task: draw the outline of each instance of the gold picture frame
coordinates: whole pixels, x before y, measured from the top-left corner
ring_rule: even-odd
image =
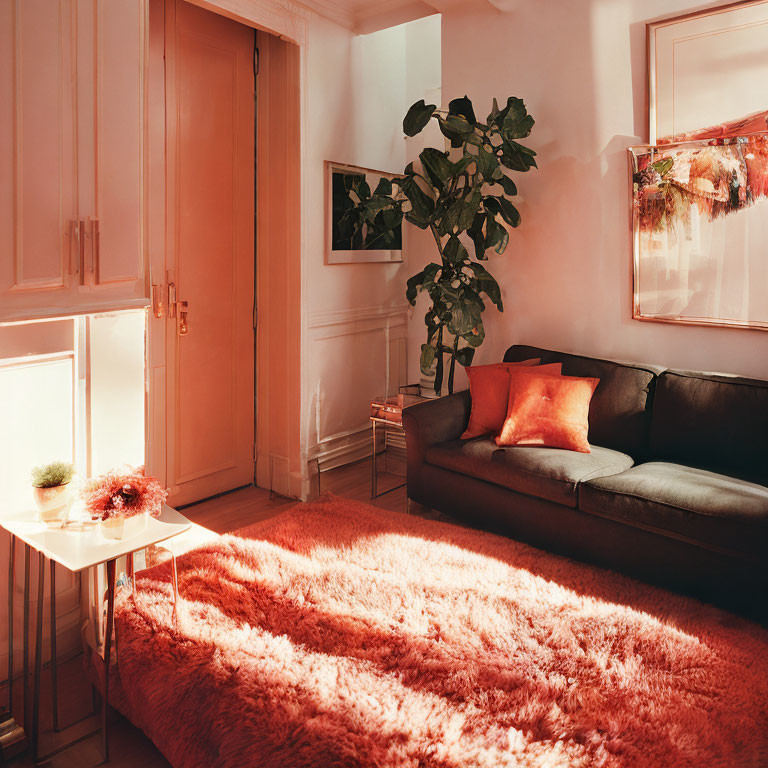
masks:
[[[661,137],[673,138],[689,131],[731,120],[765,109],[765,83],[768,76],[768,0],[742,0],[724,5],[647,23],[647,68],[649,95],[649,144],[656,144]],[[759,56],[759,66],[755,66],[755,51]]]

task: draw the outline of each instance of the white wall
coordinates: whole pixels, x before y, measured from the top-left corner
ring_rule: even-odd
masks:
[[[523,224],[512,234],[506,255],[491,257],[488,267],[501,283],[506,310],[501,316],[491,306],[484,315],[488,337],[475,360],[482,363],[497,360],[511,343],[525,343],[588,354],[650,362],[673,367],[714,370],[768,378],[768,332],[692,327],[639,322],[631,319],[631,244],[626,147],[647,141],[647,99],[645,49],[645,21],[697,9],[685,0],[548,0],[544,2],[520,2],[506,15],[481,5],[446,11],[443,16],[443,101],[468,93],[479,115],[486,115],[493,96],[501,101],[510,95],[523,97],[537,124],[527,143],[539,152],[539,170],[517,175]]]
[[[385,171],[401,173],[406,163],[406,146],[402,131],[402,119],[410,103],[407,72],[408,52],[414,48],[439,50],[439,18],[413,23],[359,37],[331,22],[314,15],[309,20],[306,57],[305,128],[307,139],[306,175],[305,266],[306,358],[304,393],[306,420],[304,443],[311,465],[315,456],[327,465],[359,456],[370,450],[369,400],[407,381],[406,364],[407,308],[404,284],[414,269],[406,253],[406,263],[324,265],[325,209],[324,161],[329,160]]]

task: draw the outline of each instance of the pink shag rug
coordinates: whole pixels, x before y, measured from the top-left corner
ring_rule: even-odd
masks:
[[[316,503],[304,504],[189,553],[178,560],[181,598],[178,625],[172,621],[168,567],[160,566],[140,575],[138,600],[124,594],[118,605],[119,661],[118,704],[177,768],[372,768],[502,768],[506,766],[548,768],[765,768],[768,764],[768,631],[701,603],[493,535],[379,509],[328,495]]]

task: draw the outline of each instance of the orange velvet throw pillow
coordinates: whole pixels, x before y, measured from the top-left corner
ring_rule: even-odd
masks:
[[[600,379],[562,376],[538,375],[533,371],[526,375],[521,375],[516,371],[511,371],[508,407],[506,419],[496,440],[498,446],[529,445],[554,447],[585,453],[591,452],[588,440],[588,426],[589,404]]]
[[[539,372],[548,371],[552,374],[560,374],[562,364],[558,363],[539,366],[540,360],[536,358],[514,363],[503,363],[466,367],[470,387],[471,409],[469,424],[460,439],[469,439],[486,435],[498,434],[506,419],[510,387],[510,371],[526,368],[534,369]]]

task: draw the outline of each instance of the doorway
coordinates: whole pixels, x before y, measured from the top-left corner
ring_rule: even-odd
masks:
[[[151,271],[153,305],[148,322],[147,469],[170,487],[170,504],[183,505],[254,482],[254,472],[258,485],[292,497],[301,497],[305,489],[301,453],[302,202],[301,62],[304,55],[304,36],[284,37],[262,31],[276,21],[287,25],[291,19],[263,18],[263,6],[254,3],[235,18],[215,0],[150,0],[147,108],[147,242]]]
[[[152,7],[164,13],[165,175],[165,281],[160,293],[165,299],[165,429],[166,481],[170,489],[169,503],[177,507],[254,482],[254,290],[255,120],[254,29],[180,0],[163,0]]]

